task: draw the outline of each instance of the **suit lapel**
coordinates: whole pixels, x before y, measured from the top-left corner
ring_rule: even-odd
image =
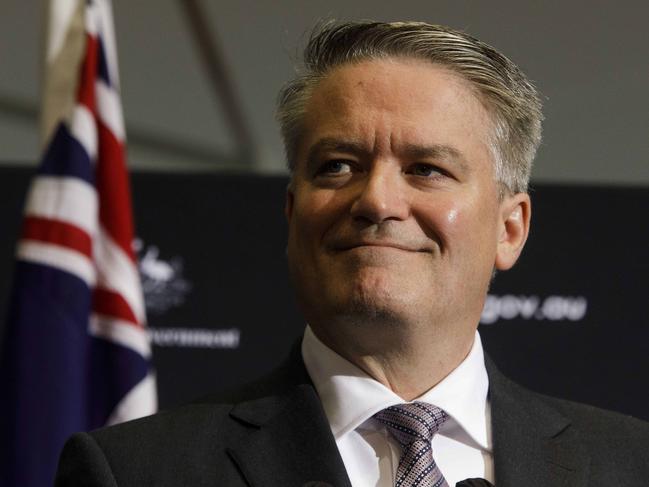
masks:
[[[314,487],[352,487],[316,391],[309,379],[298,351],[294,351],[285,372],[270,389],[279,393],[260,394],[258,398],[236,404],[230,412],[234,425],[230,435],[228,453],[251,487],[295,486]],[[490,382],[490,397],[496,486],[501,487],[583,487],[587,485],[590,459],[570,421],[544,402],[541,398],[510,381],[499,372],[490,359],[485,358]]]
[[[235,421],[235,432],[231,439],[228,453],[241,471],[249,484],[254,487],[297,486],[324,487],[328,485],[336,487],[351,487],[346,471],[316,391],[309,380],[300,357],[293,355],[291,381],[298,380],[296,385],[284,385],[283,392],[240,403],[231,410],[230,415]]]
[[[577,487],[587,485],[588,471],[590,460],[569,420],[554,409],[542,402],[541,398],[529,392],[502,376],[491,361],[486,360],[490,383],[489,397],[491,405],[495,471],[496,483],[498,487],[517,487],[523,485],[527,487]]]

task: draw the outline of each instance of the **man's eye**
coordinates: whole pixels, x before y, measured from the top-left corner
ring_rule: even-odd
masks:
[[[350,163],[344,160],[331,160],[322,165],[318,170],[318,175],[337,175],[346,174],[351,172],[351,167]]]
[[[410,171],[412,175],[423,177],[433,177],[442,175],[445,173],[441,169],[433,165],[426,163],[417,163],[412,166]]]

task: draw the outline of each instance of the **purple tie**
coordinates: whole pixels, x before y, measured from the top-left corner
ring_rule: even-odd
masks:
[[[389,431],[402,447],[402,452],[395,481],[395,487],[449,487],[433,458],[431,442],[434,435],[445,421],[448,416],[442,409],[422,402],[413,402],[389,407],[374,415],[375,419],[386,425]]]

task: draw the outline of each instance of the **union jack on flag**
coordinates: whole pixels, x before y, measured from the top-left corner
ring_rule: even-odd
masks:
[[[51,485],[62,445],[69,434],[150,414],[157,410],[155,380],[150,363],[151,349],[145,326],[145,309],[132,242],[134,237],[128,176],[125,163],[125,133],[121,106],[110,0],[50,0],[44,115],[46,145],[39,168],[27,193],[22,233],[17,246],[17,261],[5,337],[0,388],[0,485],[33,487]]]

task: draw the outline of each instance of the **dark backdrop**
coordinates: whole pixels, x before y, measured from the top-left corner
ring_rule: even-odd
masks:
[[[281,361],[304,326],[294,304],[286,269],[283,206],[286,178],[214,174],[136,173],[132,178],[139,249],[157,370],[161,407],[169,407],[213,390],[226,388],[254,378]],[[491,289],[480,330],[487,351],[506,374],[534,390],[621,411],[649,420],[649,251],[649,227],[645,218],[649,211],[649,189],[535,185],[533,192],[533,227],[527,247],[518,265],[512,270],[498,275]],[[0,208],[0,316],[4,317],[13,262],[13,249],[20,224],[23,198],[31,171],[6,167],[0,169],[0,190],[4,203]]]

